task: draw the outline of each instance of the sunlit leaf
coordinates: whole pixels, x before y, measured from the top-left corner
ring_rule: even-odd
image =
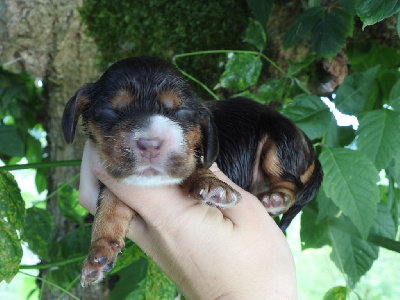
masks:
[[[148,261],[148,266],[146,276],[139,284],[139,288],[133,293],[126,298],[129,299],[136,299],[140,300],[151,299],[164,299],[166,300],[175,298],[177,291],[177,289],[175,285],[159,268],[150,258]]]
[[[9,223],[17,229],[21,227],[23,223],[25,215],[25,204],[22,198],[20,190],[16,181],[11,173],[4,171],[0,171],[0,219],[6,218]]]
[[[227,61],[225,70],[220,78],[220,86],[234,90],[243,90],[256,83],[258,79],[261,69],[262,65],[260,57],[251,55],[237,54]]]
[[[377,214],[377,202],[379,202],[379,189],[376,184],[379,180],[378,171],[370,160],[361,152],[343,148],[332,148],[325,147],[319,158],[323,167],[324,173],[324,179],[322,185],[327,197],[331,198],[335,205],[339,207],[343,212],[354,224],[363,238],[366,238]]]
[[[347,294],[347,288],[343,286],[337,286],[328,290],[323,297],[323,300],[346,300]]]
[[[0,281],[1,283],[4,279],[7,283],[11,281],[18,271],[19,265],[22,258],[22,248],[15,229],[12,225],[0,219],[0,269]]]

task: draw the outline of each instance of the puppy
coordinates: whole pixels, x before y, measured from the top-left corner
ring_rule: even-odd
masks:
[[[111,66],[97,82],[84,85],[67,103],[62,120],[62,127],[67,143],[73,142],[77,121],[82,114],[84,129],[98,151],[107,172],[114,178],[133,185],[149,186],[179,184],[189,191],[190,197],[196,201],[222,208],[229,208],[242,199],[239,193],[216,177],[208,168],[216,161],[221,170],[237,184],[257,196],[272,216],[284,213],[279,226],[285,230],[295,216],[313,197],[319,188],[322,178],[321,166],[307,137],[294,123],[272,109],[244,98],[199,103],[181,74],[173,65],[161,59],[149,57],[135,57],[120,61]],[[85,285],[101,280],[104,274],[112,268],[118,253],[124,248],[124,241],[129,224],[136,213],[102,185],[99,194],[97,211],[93,222],[91,244],[88,257],[83,262],[81,284]]]

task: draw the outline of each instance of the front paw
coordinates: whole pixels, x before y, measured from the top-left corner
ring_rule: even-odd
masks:
[[[200,180],[193,184],[192,188],[189,191],[190,196],[196,200],[209,205],[214,206],[221,208],[226,208],[231,207],[238,203],[241,199],[241,195],[234,189],[224,182],[216,178],[211,176],[207,176],[200,179]]]
[[[90,284],[100,282],[103,278],[105,273],[109,272],[113,267],[118,254],[124,247],[124,242],[122,241],[117,242],[117,241],[109,239],[101,239],[96,241],[92,244],[90,249],[89,254],[83,262],[80,281],[82,286],[84,287]]]

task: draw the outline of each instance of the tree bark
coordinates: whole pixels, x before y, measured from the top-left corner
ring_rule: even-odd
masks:
[[[82,5],[82,0],[26,0],[22,1],[10,0],[0,0],[0,60],[3,66],[13,72],[27,71],[43,81],[45,108],[44,128],[47,132],[48,152],[51,161],[81,159],[83,143],[85,139],[82,133],[78,133],[74,143],[70,145],[66,144],[61,129],[61,118],[65,104],[80,86],[97,78],[100,71],[96,68],[97,49],[95,43],[84,35],[85,28],[79,15],[77,8]],[[55,224],[55,239],[58,239],[74,229],[75,225],[59,214],[57,202],[57,195],[48,200],[47,206],[53,217]],[[49,194],[61,184],[72,178],[80,169],[72,167],[50,169],[48,190]],[[105,285],[96,285],[84,290],[79,287],[72,291],[79,299],[107,299],[109,293]],[[59,295],[59,291],[55,289],[44,288],[43,299],[56,299]]]

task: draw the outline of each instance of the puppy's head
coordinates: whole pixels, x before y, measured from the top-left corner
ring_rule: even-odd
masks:
[[[148,57],[135,57],[117,62],[106,71],[97,82],[84,85],[67,103],[62,120],[62,128],[68,144],[73,141],[76,127],[79,117],[83,116],[85,130],[99,152],[108,173],[115,178],[137,185],[161,185],[178,183],[189,176],[200,164],[207,168],[214,162],[218,153],[218,144],[215,126],[209,113],[195,98],[180,72],[172,65],[164,60]],[[201,162],[200,156],[205,160]]]

